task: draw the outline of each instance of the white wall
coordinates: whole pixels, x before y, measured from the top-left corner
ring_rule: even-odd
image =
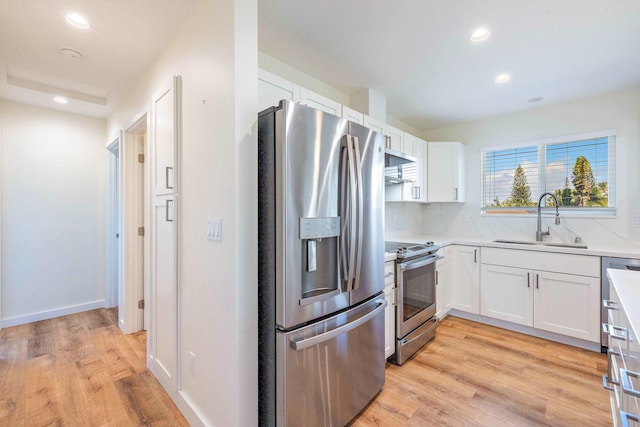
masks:
[[[618,214],[616,219],[563,218],[560,226],[554,226],[553,219],[545,222],[551,226],[552,241],[572,241],[577,235],[591,247],[634,250],[640,247],[640,228],[631,227],[631,216],[640,214],[640,88],[600,96],[570,103],[533,109],[493,118],[430,130],[425,135],[427,140],[460,141],[466,145],[466,204],[439,204],[425,205],[423,234],[445,234],[453,237],[518,238],[535,238],[536,218],[506,218],[484,217],[480,216],[481,147],[542,139],[608,129],[617,129],[617,198]],[[463,221],[463,214],[465,210],[469,213],[470,221]]]
[[[3,327],[104,306],[104,140],[106,124],[103,120],[29,106],[0,100],[0,127],[3,133],[2,146],[2,317]]]
[[[182,75],[183,133],[181,167],[180,265],[179,352],[182,362],[179,368],[180,392],[174,397],[193,425],[238,426],[257,426],[257,138],[255,127],[257,108],[257,0],[203,0],[196,5],[165,51],[122,100],[108,121],[108,135],[114,136],[137,114],[145,110],[154,91],[173,75]],[[205,239],[208,217],[222,218],[224,239],[217,243]],[[196,354],[196,373],[192,376],[188,364],[188,352]]]

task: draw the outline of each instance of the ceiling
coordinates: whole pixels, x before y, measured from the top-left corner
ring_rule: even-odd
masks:
[[[636,0],[458,0],[452,1],[418,0],[388,1],[352,0],[305,1],[259,0],[259,50],[348,94],[369,88],[385,96],[387,100],[387,113],[419,129],[423,129],[478,119],[541,106],[567,102],[604,93],[640,86],[640,1]],[[488,28],[492,35],[484,42],[472,44],[467,37],[480,25]],[[499,85],[494,82],[495,76],[506,72],[513,77],[509,82]],[[545,98],[535,104],[527,101],[538,97]]]
[[[361,0],[337,1],[259,0],[259,50],[350,95],[368,88],[387,98],[387,113],[419,129],[472,120],[540,106],[566,102],[603,93],[640,86],[640,0],[547,0],[525,1],[501,0],[405,0],[398,2]],[[106,118],[119,94],[126,91],[164,48],[196,0],[0,0],[0,98]],[[63,17],[71,11],[84,14],[91,24],[91,29],[82,31],[68,25]],[[472,45],[467,36],[478,26],[485,26],[493,32],[486,41]],[[61,48],[71,48],[84,54],[80,60],[62,56]],[[53,105],[52,96],[62,92],[72,101],[65,105]],[[493,80],[499,73],[510,73],[513,79],[499,86]],[[544,97],[539,103],[528,103],[529,98]]]
[[[148,68],[153,60],[164,48],[196,0],[0,0],[0,98],[18,102],[98,117],[107,117],[118,95],[127,90]],[[81,30],[66,24],[65,15],[73,12],[82,14],[92,24],[88,30]],[[75,59],[62,55],[61,48],[69,48],[83,53],[82,59]],[[65,105],[53,104],[53,95],[64,95],[71,101]]]

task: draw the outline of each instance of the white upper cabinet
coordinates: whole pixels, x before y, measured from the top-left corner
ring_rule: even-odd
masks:
[[[385,132],[386,123],[383,122],[373,118],[366,115],[364,115],[364,126],[379,133],[383,135],[385,135],[385,148],[387,145],[387,140]]]
[[[405,133],[398,129],[388,125],[386,125],[385,128],[385,133],[384,133],[388,140],[388,147],[395,150],[399,151],[403,151],[404,141],[404,137]]]
[[[300,103],[319,110],[335,115],[340,117],[342,113],[342,105],[339,103],[314,92],[304,88],[300,88]]]
[[[364,125],[364,114],[359,112],[344,105],[341,106],[342,112],[341,117],[342,117],[346,119],[359,124]]]
[[[403,150],[404,132],[389,125],[384,122],[365,115],[364,118],[364,125],[370,129],[382,134],[385,138],[385,148],[390,148],[402,152]]]
[[[426,172],[427,162],[427,142],[407,133],[404,133],[403,140],[402,151],[407,154],[414,156],[417,160],[415,165],[407,165],[408,171],[411,175],[412,182],[403,184],[403,201],[410,202],[427,202]]]
[[[278,105],[280,100],[284,99],[295,102],[300,102],[300,87],[289,81],[259,68],[258,73],[258,111],[261,111],[272,106]]]
[[[427,201],[432,202],[464,202],[465,197],[464,184],[464,145],[459,142],[428,142],[427,159],[427,178],[428,192]]]

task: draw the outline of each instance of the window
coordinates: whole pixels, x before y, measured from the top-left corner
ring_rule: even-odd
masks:
[[[508,147],[493,147],[482,150],[482,213],[487,214],[525,214],[536,213],[539,197],[546,192],[554,195],[561,210],[567,214],[603,216],[615,216],[615,131],[605,131],[577,136],[551,139],[539,142]],[[556,202],[548,195],[542,202],[543,206],[555,206]]]

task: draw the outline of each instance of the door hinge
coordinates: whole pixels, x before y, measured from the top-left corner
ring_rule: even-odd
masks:
[[[144,154],[138,154],[138,163],[144,163],[145,158]]]
[[[143,299],[138,301],[138,308],[140,309],[144,309],[145,307],[145,302]]]
[[[143,236],[145,235],[145,231],[144,227],[138,227],[138,236]]]

